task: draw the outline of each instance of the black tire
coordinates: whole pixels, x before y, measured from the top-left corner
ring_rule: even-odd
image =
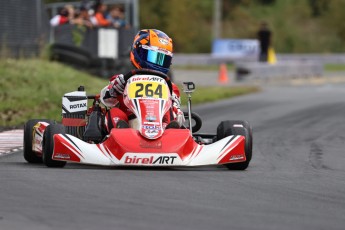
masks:
[[[50,124],[54,124],[56,122],[51,120],[45,119],[31,119],[26,122],[24,126],[23,149],[23,155],[25,160],[29,163],[42,163],[42,157],[38,156],[37,155],[33,150],[32,152],[32,145],[33,131],[33,127],[40,121],[46,122]]]
[[[57,161],[52,159],[53,152],[54,148],[54,140],[53,138],[55,134],[65,134],[65,128],[63,125],[59,124],[56,124],[48,126],[44,133],[43,144],[43,152],[42,159],[44,164],[48,167],[62,168],[66,165],[66,161]]]
[[[194,112],[192,112],[191,117],[195,124],[192,127],[192,133],[196,133],[197,132],[201,129],[202,125],[202,120],[200,116],[198,114]],[[189,120],[188,112],[184,112],[184,116],[186,121],[185,124],[188,124],[188,126],[186,127],[190,128],[188,127],[189,125]]]
[[[233,121],[222,121],[219,125],[217,129],[217,140],[219,140],[231,135],[240,135],[245,136],[245,150],[246,160],[245,162],[235,163],[223,164],[230,170],[244,170],[248,167],[250,160],[251,162],[252,154],[253,139],[252,136],[252,128],[248,122],[246,121],[235,120]]]

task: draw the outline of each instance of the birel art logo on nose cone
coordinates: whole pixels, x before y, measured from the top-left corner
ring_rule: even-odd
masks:
[[[120,162],[127,165],[179,165],[182,163],[180,158],[176,153],[170,154],[149,154],[131,153],[127,153],[122,157]]]

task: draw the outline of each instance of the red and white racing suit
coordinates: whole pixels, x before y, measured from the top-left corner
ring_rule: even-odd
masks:
[[[129,121],[136,118],[135,116],[124,103],[123,98],[123,88],[121,93],[119,90],[119,83],[121,86],[121,81],[119,81],[118,77],[123,77],[123,75],[114,75],[110,80],[109,84],[101,90],[100,97],[102,103],[109,108],[112,108],[106,113],[105,120],[105,125],[108,132],[113,128],[116,127],[118,121],[123,120],[129,123]],[[176,120],[181,127],[184,121],[184,116],[181,110],[180,105],[180,92],[177,86],[172,82],[173,89],[172,96],[172,108],[164,115],[163,120],[163,128],[172,121]]]

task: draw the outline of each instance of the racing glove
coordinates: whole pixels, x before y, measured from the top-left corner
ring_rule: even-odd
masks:
[[[115,107],[117,105],[118,101],[116,97],[116,93],[111,86],[110,90],[109,87],[110,86],[107,86],[103,88],[100,93],[100,99],[102,104],[109,108]]]
[[[119,94],[123,94],[123,93],[125,86],[125,82],[124,77],[121,73],[120,75],[114,75],[110,80],[110,81],[109,85],[108,85],[101,90],[100,97],[101,101],[105,106],[110,107],[114,107],[116,106],[118,102],[117,97]]]
[[[174,93],[172,94],[173,110],[174,118],[179,125],[180,127],[184,124],[185,120],[184,114],[180,107],[181,107],[180,98]]]
[[[119,94],[123,94],[125,87],[126,81],[125,83],[124,76],[123,74],[119,74],[121,75],[114,76],[114,80],[111,81],[113,90],[108,91],[112,94],[111,96],[115,97]]]

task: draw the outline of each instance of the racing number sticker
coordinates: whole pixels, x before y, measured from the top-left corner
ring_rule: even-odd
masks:
[[[129,89],[129,97],[132,98],[147,97],[164,99],[167,100],[168,98],[168,91],[167,86],[158,82],[148,82],[142,81],[140,82],[134,82],[130,84]]]

